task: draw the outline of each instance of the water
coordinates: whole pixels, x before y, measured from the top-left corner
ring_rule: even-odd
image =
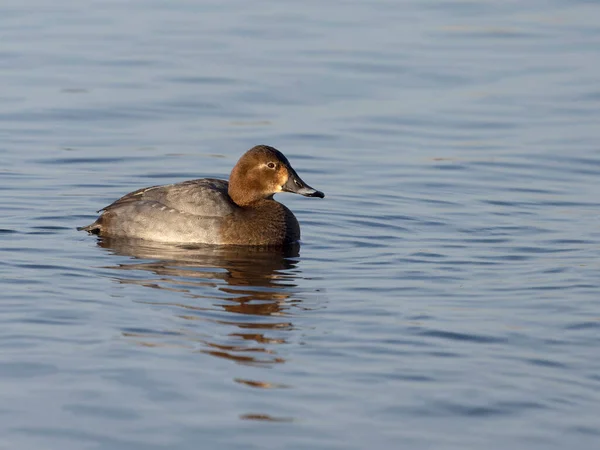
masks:
[[[0,278],[0,449],[88,449],[237,448],[594,449],[599,441],[600,248],[600,129],[600,31],[598,2],[387,1],[353,2],[240,2],[145,1],[31,2],[2,2],[0,65]],[[260,142],[283,150],[304,180],[327,195],[324,200],[280,195],[302,224],[303,245],[286,253],[183,248],[99,239],[74,230],[94,220],[96,210],[133,189],[205,176],[226,177],[240,154]]]

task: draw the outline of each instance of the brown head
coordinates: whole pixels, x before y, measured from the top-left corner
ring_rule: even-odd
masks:
[[[258,145],[247,151],[239,160],[230,174],[228,192],[233,201],[240,206],[245,206],[264,199],[269,199],[278,192],[290,192],[309,197],[324,197],[323,193],[312,188],[302,181],[285,156],[275,148],[263,145]]]

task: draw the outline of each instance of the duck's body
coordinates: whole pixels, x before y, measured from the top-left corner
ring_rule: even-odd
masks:
[[[283,154],[271,147],[258,145],[244,154],[232,171],[229,181],[214,179],[198,179],[175,184],[145,188],[130,193],[102,209],[103,213],[94,223],[81,229],[104,236],[136,238],[165,242],[228,245],[249,245],[276,246],[289,244],[300,240],[300,227],[293,213],[286,207],[272,198],[275,193],[285,191],[293,192],[308,196],[324,197],[323,193],[310,188],[300,179]]]

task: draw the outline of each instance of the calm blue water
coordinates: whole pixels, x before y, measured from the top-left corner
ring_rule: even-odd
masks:
[[[7,1],[0,6],[0,424],[0,449],[397,449],[596,449],[600,438],[600,126],[600,4],[589,1],[355,1],[309,2],[128,1]],[[324,200],[279,195],[302,223],[303,245],[286,253],[181,248],[123,241],[101,241],[74,229],[91,222],[97,210],[133,189],[201,177],[226,177],[243,151],[263,142],[283,151],[306,182],[327,194]]]

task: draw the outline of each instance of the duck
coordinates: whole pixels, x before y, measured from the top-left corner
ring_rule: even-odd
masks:
[[[324,193],[312,188],[303,181],[283,154],[275,148],[265,145],[257,145],[242,155],[231,171],[229,181],[211,178],[196,179],[172,184],[147,187],[129,193],[98,211],[101,215],[91,224],[77,229],[103,237],[116,238],[132,238],[166,243],[259,246],[273,247],[299,243],[300,237],[300,224],[290,209],[273,199],[274,193],[289,192],[308,197],[324,198]]]

